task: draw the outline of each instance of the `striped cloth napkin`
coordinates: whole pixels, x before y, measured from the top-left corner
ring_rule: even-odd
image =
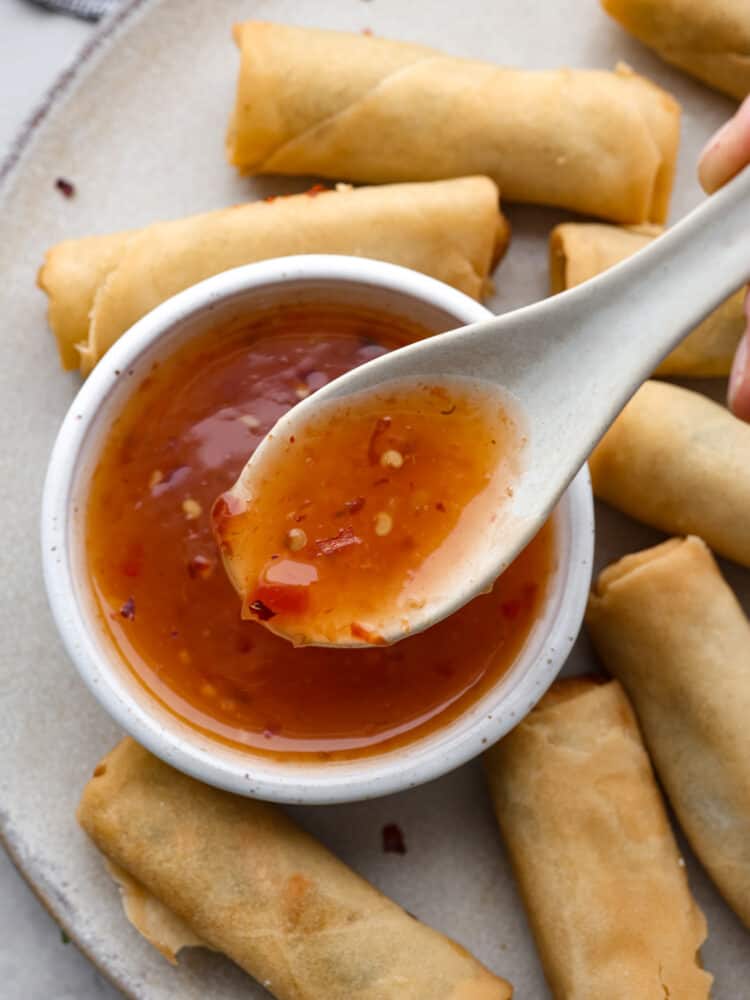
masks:
[[[30,0],[34,3],[47,9],[70,14],[87,20],[96,21],[111,10],[118,4],[120,0]]]

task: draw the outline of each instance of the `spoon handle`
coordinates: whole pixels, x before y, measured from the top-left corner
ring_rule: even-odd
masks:
[[[612,327],[612,336],[620,332],[624,337],[624,351],[616,351],[621,363],[620,376],[632,365],[633,389],[650,374],[661,360],[703,319],[750,277],[750,167],[747,167],[719,192],[713,195],[645,249],[588,284],[589,308],[600,319],[620,317]]]
[[[471,373],[502,384],[519,402],[529,426],[530,452],[518,507],[532,516],[543,517],[625,404],[662,359],[707,315],[750,277],[750,166],[728,184],[646,248],[606,272],[569,291],[448,336],[441,352],[442,370],[467,371],[467,358],[471,357]]]

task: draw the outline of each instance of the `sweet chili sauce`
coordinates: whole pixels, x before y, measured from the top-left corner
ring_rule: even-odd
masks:
[[[349,645],[376,644],[409,636],[423,609],[442,596],[452,597],[456,568],[462,565],[465,551],[481,543],[512,497],[524,440],[506,402],[494,388],[478,379],[399,379],[341,398],[320,402],[291,434],[276,428],[270,433],[258,461],[244,470],[233,490],[219,498],[213,508],[214,529],[228,574],[242,598],[242,617],[258,620],[298,645],[315,643]]]
[[[256,622],[241,618],[239,599],[222,566],[209,515],[216,499],[233,485],[253,449],[285,411],[327,381],[389,349],[427,334],[420,327],[372,312],[306,306],[257,316],[241,330],[217,333],[186,346],[148,373],[132,375],[142,380],[111,429],[92,479],[87,510],[87,549],[91,586],[107,628],[129,669],[147,689],[173,713],[210,736],[261,753],[301,759],[346,759],[388,750],[420,738],[457,717],[506,673],[519,653],[542,606],[555,564],[554,525],[549,523],[497,582],[491,593],[479,597],[450,618],[395,645],[357,649],[295,648]],[[395,441],[375,442],[379,460]],[[352,517],[360,500],[348,496]]]

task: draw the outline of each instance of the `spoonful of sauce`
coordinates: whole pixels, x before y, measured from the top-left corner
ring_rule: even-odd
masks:
[[[216,501],[212,518],[225,566],[242,600],[242,613],[298,644],[357,646],[391,643],[441,620],[488,588],[540,528],[589,453],[636,389],[689,331],[750,276],[750,172],[750,167],[645,250],[578,288],[514,312],[430,338],[375,359],[327,385],[282,417],[252,456],[234,487]]]
[[[474,379],[456,376],[446,378],[390,380],[341,399],[325,400],[289,435],[279,423],[265,439],[263,463],[247,465],[236,486],[216,502],[213,513],[215,531],[230,578],[242,597],[242,614],[301,644],[380,644],[411,633],[422,609],[437,598],[452,611],[463,588],[463,552],[478,530],[490,538],[500,534],[520,472],[524,442],[520,425],[497,387]]]

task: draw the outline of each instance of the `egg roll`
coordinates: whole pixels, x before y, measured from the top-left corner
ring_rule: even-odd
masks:
[[[490,271],[507,246],[510,230],[499,208],[498,188],[489,178],[476,176],[447,181],[353,189],[343,184],[332,190],[313,189],[305,194],[267,199],[173,221],[159,222],[138,230],[64,241],[48,251],[37,282],[49,297],[49,322],[57,339],[62,365],[68,369],[78,367],[86,375],[106,351],[133,323],[170,296],[199,281],[233,267],[273,257],[309,253],[348,254],[393,262],[426,273],[478,299],[482,294]]]
[[[619,683],[579,677],[557,681],[525,719],[484,757],[497,820],[518,882],[549,986],[555,1000],[697,1000],[709,997],[712,977],[701,968],[698,949],[707,936],[705,919],[690,892],[685,871],[631,706]]]
[[[671,534],[698,534],[718,553],[745,566],[750,566],[750,425],[736,418],[724,407],[697,393],[669,383],[648,381],[638,390],[593,452],[589,462],[595,496],[634,518]]]
[[[167,905],[197,939],[229,956],[280,1000],[391,1000],[510,1000],[512,986],[490,972],[459,945],[418,921],[347,867],[275,807],[211,788],[167,766],[127,738],[100,763],[84,790],[78,813],[79,822],[107,858],[134,879],[136,884]],[[174,926],[166,948],[174,948]]]
[[[704,542],[696,537],[671,540],[620,560],[601,572],[587,608],[586,624],[604,666],[619,679],[632,699],[655,769],[688,840],[730,906],[750,929],[750,623]]]
[[[563,223],[552,230],[549,247],[550,290],[552,294],[571,288],[606,270],[649,244],[662,230],[656,226],[620,227],[594,223]],[[656,369],[655,374],[663,376],[704,377],[723,377],[729,375],[735,351],[745,329],[744,308],[744,290],[739,290],[716,309],[672,351]]]
[[[745,0],[601,0],[604,10],[619,22],[626,30],[655,51],[667,62],[678,67],[710,86],[740,100],[750,93],[750,4]]]
[[[679,104],[661,88],[622,65],[614,72],[572,69],[529,71],[451,57],[427,47],[360,35],[251,21],[234,26],[234,35],[241,54],[235,107],[226,140],[229,161],[244,173],[310,174],[376,183],[435,179],[479,173],[494,178],[507,200],[558,206],[626,223],[662,222],[667,215],[679,138]]]

